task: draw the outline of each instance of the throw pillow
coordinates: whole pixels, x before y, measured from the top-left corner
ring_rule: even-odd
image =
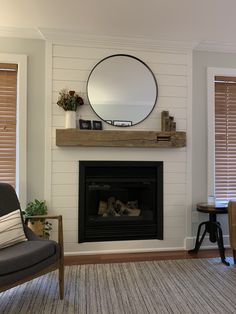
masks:
[[[6,215],[0,217],[0,249],[10,246],[23,241],[27,241],[24,231],[21,216],[20,209],[18,209]]]

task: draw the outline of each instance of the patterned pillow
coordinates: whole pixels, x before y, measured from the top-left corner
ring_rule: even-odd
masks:
[[[26,241],[27,241],[27,239],[24,232],[20,211],[19,209],[16,210],[6,215],[0,217],[0,249],[13,245],[19,242]]]

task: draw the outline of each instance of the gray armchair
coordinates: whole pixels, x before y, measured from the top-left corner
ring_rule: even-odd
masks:
[[[62,216],[43,216],[45,218],[54,219],[58,219],[58,243],[51,240],[45,240],[38,237],[30,230],[24,222],[23,225],[27,241],[22,242],[0,249],[0,292],[4,291],[52,271],[58,269],[59,275],[59,283],[60,299],[63,299],[64,295],[64,262],[63,241],[62,220]],[[11,185],[4,183],[0,183],[0,217],[18,209],[20,209],[19,201],[14,189]],[[43,217],[41,216],[34,217],[33,218]]]

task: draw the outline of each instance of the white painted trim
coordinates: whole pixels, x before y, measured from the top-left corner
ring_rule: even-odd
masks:
[[[127,249],[109,250],[98,250],[82,252],[83,251],[75,252],[65,252],[64,255],[67,256],[80,256],[98,254],[107,254],[126,253],[136,253],[155,252],[176,251],[180,251],[185,250],[185,247],[167,247],[169,248],[165,248],[141,249]]]
[[[123,48],[127,49],[128,46],[131,49],[145,49],[145,51],[158,49],[167,50],[179,51],[180,52],[192,50],[197,44],[197,42],[175,41],[162,41],[147,39],[144,37],[125,37],[97,35],[87,34],[83,34],[73,31],[62,30],[46,28],[37,28],[41,34],[42,38],[53,41],[53,43],[60,43],[75,44],[84,45],[94,47],[98,46],[99,47],[113,47],[117,49],[117,47]]]
[[[185,250],[189,250],[193,249],[195,245],[196,237],[185,237],[184,242],[184,244]]]
[[[195,46],[194,50],[201,51],[215,52],[228,53],[236,53],[236,45],[232,43],[228,43],[210,42],[200,42],[199,44]]]
[[[51,125],[52,103],[52,42],[50,41],[46,41],[46,47],[45,70],[45,76],[46,74],[45,81],[45,164],[44,171],[45,169],[44,178],[44,198],[49,206],[50,206],[51,200]]]
[[[16,191],[18,195],[20,202],[22,208],[25,208],[27,203],[27,140],[27,55],[9,54],[0,54],[0,61],[4,63],[11,63],[18,64],[17,92],[17,138],[18,138],[16,150],[17,157],[16,160]]]
[[[214,195],[215,187],[214,179],[215,175],[215,148],[215,118],[214,120],[215,114],[215,87],[214,80],[215,76],[236,76],[236,69],[230,68],[217,68],[209,67],[207,70],[207,110],[208,132],[208,167],[207,186],[208,192],[207,190],[208,195]]]
[[[171,41],[163,40],[147,39],[144,37],[132,37],[106,36],[91,34],[82,34],[75,31],[70,31],[63,29],[43,28],[45,27],[33,28],[12,27],[4,26],[0,26],[0,37],[9,37],[31,39],[41,39],[54,41],[58,42],[62,41],[67,43],[76,42],[82,44],[97,46],[97,45],[110,47],[117,46],[123,47],[131,46],[131,49],[141,49],[145,48],[145,51],[159,49],[172,49],[177,51],[190,50],[204,51],[228,53],[236,53],[236,45],[233,43],[223,43],[206,41],[201,42],[193,41]]]
[[[207,71],[207,120],[208,124],[207,143],[207,148],[208,146],[207,153],[207,195],[212,197],[215,193],[215,184],[214,180],[215,174],[215,166],[214,168],[215,160],[215,138],[214,140],[215,131],[214,133],[215,127],[215,118],[214,120],[215,114],[215,89],[214,82],[215,72],[213,68],[208,68]]]
[[[191,237],[192,233],[192,63],[192,53],[191,51],[188,55],[188,78],[187,82],[188,82],[187,88],[188,92],[187,99],[188,104],[187,105],[187,138],[186,143],[187,141],[186,151],[187,155],[186,176],[186,231],[186,235]]]
[[[211,243],[208,236],[206,236],[200,248],[200,250],[205,249],[216,249],[218,248],[217,244],[213,243]],[[195,248],[196,236],[194,237],[186,237],[185,240],[185,249],[188,250]],[[229,235],[223,235],[223,240],[225,249],[230,247]]]
[[[0,26],[0,37],[12,37],[17,38],[36,39],[43,39],[43,38],[39,30],[35,28],[26,28],[12,27],[8,27]]]

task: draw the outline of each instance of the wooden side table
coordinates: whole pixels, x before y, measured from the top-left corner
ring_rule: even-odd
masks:
[[[209,214],[209,220],[201,223],[199,225],[196,239],[195,248],[187,252],[190,253],[198,253],[198,252],[206,234],[207,233],[209,233],[209,240],[213,243],[217,242],[221,260],[225,265],[229,266],[230,264],[226,261],[225,256],[225,250],[223,240],[223,236],[222,229],[220,224],[217,220],[217,214],[227,214],[228,212],[227,205],[213,205],[206,203],[198,203],[196,208],[200,212],[201,212]],[[200,237],[202,227],[205,227],[203,232],[201,236]]]

